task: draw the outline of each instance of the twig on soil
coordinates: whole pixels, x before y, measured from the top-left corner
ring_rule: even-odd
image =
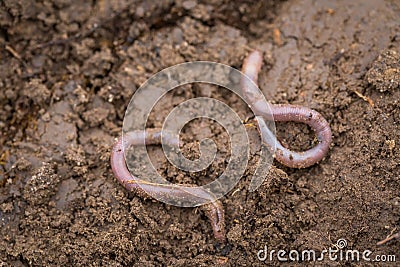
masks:
[[[384,239],[378,242],[377,241],[377,245],[382,245],[394,239],[399,238],[400,238],[400,232],[398,232],[395,234],[392,233],[397,229],[395,227],[390,234]]]
[[[279,29],[278,28],[274,28],[273,31],[273,39],[274,43],[278,46],[282,46],[283,42],[281,37],[281,33]]]
[[[11,46],[7,45],[5,45],[5,50],[6,50],[14,57],[21,62],[21,64],[25,67],[27,72],[30,73],[32,73],[32,70],[22,58]]]
[[[357,96],[361,98],[365,101],[369,103],[371,107],[374,107],[374,103],[372,99],[362,94],[356,90],[353,90],[353,91]]]

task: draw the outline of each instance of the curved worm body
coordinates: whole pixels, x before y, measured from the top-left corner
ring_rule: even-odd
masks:
[[[123,138],[119,138],[118,140],[114,145],[111,154],[111,164],[112,170],[118,181],[129,191],[131,191],[143,198],[149,197],[148,192],[161,198],[172,198],[183,197],[189,200],[199,198],[213,201],[211,203],[200,206],[210,221],[212,226],[215,238],[220,242],[225,242],[225,232],[224,211],[221,202],[209,193],[200,187],[189,187],[191,186],[178,187],[173,184],[164,184],[152,183],[141,180],[131,174],[128,169],[125,161],[124,150],[132,145],[146,144],[147,145],[155,145],[161,143],[161,129],[148,129],[145,133],[141,131],[135,131],[127,133]],[[170,143],[177,142],[179,141],[163,132],[166,136],[165,140]]]
[[[305,123],[311,127],[316,133],[318,141],[317,145],[310,149],[302,152],[292,151],[282,145],[275,137],[263,140],[271,147],[276,146],[276,152],[275,156],[278,161],[287,166],[293,168],[306,168],[318,162],[327,154],[332,138],[331,130],[329,125],[322,115],[314,110],[304,107],[286,104],[282,104],[268,105],[256,87],[243,79],[242,84],[242,91],[245,98],[249,102],[257,116],[261,116],[267,120],[272,116],[275,121],[285,122],[289,121]],[[262,63],[262,54],[258,51],[253,51],[245,60],[243,65],[242,72],[248,76],[257,85],[258,76]],[[260,126],[260,131],[263,129]]]
[[[330,127],[326,120],[317,112],[311,109],[303,107],[291,105],[268,105],[263,96],[256,86],[259,72],[262,64],[262,55],[259,51],[254,51],[245,59],[242,70],[254,83],[244,79],[242,82],[242,89],[243,95],[250,104],[255,115],[263,118],[262,123],[259,122],[259,129],[264,137],[263,142],[267,143],[270,147],[276,147],[276,159],[286,166],[296,168],[303,168],[311,166],[322,159],[328,151],[332,139]],[[145,192],[150,192],[154,196],[167,197],[171,198],[178,197],[184,197],[188,199],[199,198],[205,200],[211,200],[211,203],[203,205],[200,207],[211,222],[215,238],[220,242],[225,242],[225,232],[224,211],[220,201],[215,199],[209,192],[198,187],[182,186],[178,187],[171,184],[164,184],[152,183],[141,180],[131,174],[128,169],[125,161],[124,150],[130,146],[142,144],[151,145],[161,144],[161,129],[149,129],[144,132],[140,131],[135,131],[127,133],[115,143],[111,153],[111,165],[113,172],[118,180],[127,190],[132,191],[144,198],[150,196]],[[272,114],[274,121],[292,121],[308,124],[316,133],[318,139],[318,143],[315,147],[303,152],[298,152],[292,151],[284,147],[280,143],[266,125],[264,121],[270,119]],[[167,136],[164,140],[171,144],[177,144],[178,140],[166,133],[162,133]]]

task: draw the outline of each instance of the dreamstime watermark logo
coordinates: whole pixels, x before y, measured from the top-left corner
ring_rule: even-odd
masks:
[[[162,145],[164,153],[169,162],[179,169],[190,172],[197,172],[205,169],[213,162],[218,148],[212,139],[200,140],[200,158],[196,160],[190,160],[184,157],[180,151],[179,142],[167,142],[171,140],[179,140],[179,133],[186,124],[195,118],[207,118],[217,122],[225,129],[229,136],[231,147],[231,155],[225,171],[217,179],[206,185],[197,187],[199,194],[194,196],[195,190],[187,190],[182,185],[170,183],[159,174],[148,156],[145,141],[140,144],[135,144],[134,154],[129,148],[124,150],[125,159],[129,170],[138,179],[145,182],[139,183],[143,190],[157,200],[176,206],[192,207],[202,205],[223,197],[227,193],[237,184],[247,167],[250,155],[250,147],[246,129],[237,113],[226,104],[213,98],[199,97],[182,102],[171,110],[163,123],[161,134]],[[168,92],[180,86],[191,83],[207,83],[226,88],[237,95],[251,107],[242,93],[242,85],[245,81],[246,86],[253,86],[253,92],[262,96],[265,106],[270,108],[263,95],[254,82],[240,71],[226,65],[212,62],[190,62],[173,66],[159,72],[146,81],[134,94],[127,108],[123,123],[123,136],[133,132],[145,133],[147,121],[149,115],[158,101]],[[260,158],[249,187],[249,191],[254,191],[261,185],[267,174],[272,163],[275,147],[267,146],[261,141],[260,148]],[[263,141],[275,132],[275,125],[271,114],[271,118],[260,117],[256,116],[258,123],[263,127],[268,127],[268,131],[263,131],[262,135]],[[187,194],[156,194],[147,188],[148,184],[156,184],[161,188],[173,185],[175,189]],[[213,197],[203,197],[204,192]],[[140,168],[140,172],[134,172]]]
[[[262,249],[257,252],[257,256],[258,260],[263,261],[271,261],[277,260],[281,262],[312,262],[328,260],[331,261],[351,261],[356,262],[363,261],[386,262],[396,262],[396,255],[384,255],[380,254],[374,255],[372,251],[367,249],[363,250],[351,249],[348,248],[348,244],[346,239],[341,238],[337,240],[336,244],[329,248],[321,251],[317,251],[312,249],[302,250],[282,250],[284,249],[277,250],[273,249],[269,250],[266,244],[263,249]]]

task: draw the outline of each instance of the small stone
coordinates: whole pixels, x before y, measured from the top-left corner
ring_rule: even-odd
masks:
[[[172,40],[174,44],[180,44],[184,41],[183,37],[183,33],[181,29],[179,28],[174,28],[171,35]]]
[[[189,1],[184,1],[182,4],[183,8],[187,10],[194,9],[192,8],[196,7],[197,3],[197,1],[193,0],[187,0]]]
[[[138,7],[137,7],[136,11],[136,15],[141,18],[142,17],[144,16],[144,8],[140,6]]]

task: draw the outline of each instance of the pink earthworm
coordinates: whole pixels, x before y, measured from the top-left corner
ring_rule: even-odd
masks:
[[[155,196],[175,198],[179,196],[194,200],[199,199],[211,201],[210,203],[200,206],[211,223],[214,235],[217,240],[222,243],[226,241],[225,232],[225,227],[224,210],[220,201],[215,199],[213,195],[201,188],[186,186],[186,187],[153,183],[139,179],[131,174],[128,169],[125,161],[124,150],[131,145],[137,145],[141,144],[152,145],[156,145],[161,143],[161,133],[167,137],[164,140],[171,144],[176,144],[177,140],[160,129],[157,128],[144,131],[133,131],[127,133],[114,144],[111,154],[111,166],[114,174],[119,182],[129,191],[134,192],[141,197],[146,198],[149,196],[146,192],[150,192]],[[260,91],[246,79],[242,79],[242,89],[243,95],[248,102],[256,116],[260,116],[268,120],[272,114],[274,121],[292,121],[306,123],[316,132],[319,142],[316,146],[311,149],[304,152],[293,152],[282,146],[276,138],[270,133],[268,128],[263,124],[259,125],[260,131],[264,132],[263,136],[269,136],[262,140],[272,147],[276,146],[277,150],[276,157],[280,162],[289,167],[300,168],[304,168],[313,165],[324,157],[328,151],[331,140],[332,140],[330,127],[325,119],[317,112],[308,108],[291,105],[268,105]],[[262,62],[262,54],[257,51],[253,51],[245,60],[243,66],[243,71],[256,85],[258,73],[260,71]]]
[[[133,131],[127,133],[115,143],[111,152],[111,164],[112,170],[118,181],[129,191],[131,191],[143,198],[149,197],[148,191],[155,196],[163,198],[172,198],[183,197],[187,200],[197,201],[198,199],[210,201],[210,203],[199,206],[203,211],[210,221],[212,226],[214,235],[217,240],[222,243],[225,241],[225,228],[224,211],[221,202],[215,198],[212,194],[200,187],[182,186],[178,187],[173,184],[166,184],[152,183],[147,181],[141,180],[130,173],[127,167],[124,155],[124,150],[130,146],[142,144],[151,145],[161,144],[161,134],[163,134],[167,143],[171,144],[179,142],[173,136],[158,128],[148,129],[145,132],[141,131]]]
[[[262,136],[269,136],[262,141],[271,147],[276,147],[275,157],[278,161],[287,166],[293,168],[305,168],[315,164],[325,157],[329,149],[330,144],[332,140],[332,135],[330,127],[328,123],[321,114],[314,110],[305,107],[286,104],[280,104],[268,105],[260,91],[246,79],[242,79],[242,92],[244,97],[250,105],[256,116],[260,116],[266,119],[273,117],[273,121],[286,122],[290,121],[304,123],[310,126],[315,132],[317,136],[318,142],[314,147],[306,151],[299,152],[290,150],[286,148],[277,140],[275,136],[268,133]],[[262,53],[258,51],[252,51],[244,61],[242,72],[246,75],[257,85],[258,75],[262,65]],[[260,124],[259,130],[261,131],[269,128],[264,128]]]

